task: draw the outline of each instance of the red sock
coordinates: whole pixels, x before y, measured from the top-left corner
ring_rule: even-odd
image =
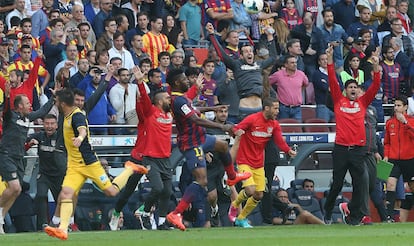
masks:
[[[189,206],[191,204],[183,199],[181,199],[174,211],[175,213],[179,213],[182,214]]]
[[[224,166],[224,168],[226,172],[229,179],[235,179],[236,175],[236,173],[234,169],[234,167],[231,163],[231,165]]]

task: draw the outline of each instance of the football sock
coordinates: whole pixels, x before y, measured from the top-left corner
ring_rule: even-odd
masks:
[[[219,157],[222,162],[224,166],[224,168],[229,179],[234,179],[236,176],[236,171],[235,173],[233,162],[229,152],[225,153],[226,154],[221,153],[220,152]]]
[[[396,192],[394,191],[387,191],[386,196],[386,202],[387,214],[392,217],[394,216],[394,208],[396,197]]]
[[[198,183],[194,182],[187,187],[182,198],[177,206],[175,210],[176,213],[182,213],[188,208],[191,203],[195,198],[199,190],[202,189],[200,185]]]
[[[166,218],[164,217],[159,217],[159,219],[158,224],[161,225],[165,223]]]
[[[60,217],[54,216],[52,218],[52,222],[55,226],[56,225],[60,224],[60,220],[61,222]]]
[[[117,190],[122,190],[122,188],[124,188],[129,178],[133,173],[133,170],[130,168],[125,168],[123,172],[122,172],[112,181],[113,185],[114,185],[119,189]]]
[[[243,188],[239,193],[236,199],[232,202],[232,206],[237,208],[241,203],[245,201],[249,198],[245,192],[245,191]]]
[[[260,201],[261,200],[257,200],[252,197],[249,197],[244,207],[240,213],[238,217],[238,219],[245,219],[254,209]]]
[[[59,228],[63,230],[63,231],[67,231],[69,225],[70,219],[72,215],[73,210],[73,206],[72,199],[62,199],[61,204],[61,216],[61,220]]]

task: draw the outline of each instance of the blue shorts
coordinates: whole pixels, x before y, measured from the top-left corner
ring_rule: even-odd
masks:
[[[190,172],[190,173],[196,168],[206,168],[206,164],[204,151],[208,152],[214,150],[214,146],[216,141],[215,137],[211,135],[206,135],[205,143],[200,146],[191,149],[185,150],[183,154],[186,159],[187,168]]]

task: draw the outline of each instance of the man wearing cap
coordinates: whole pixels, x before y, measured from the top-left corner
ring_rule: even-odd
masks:
[[[334,207],[336,198],[343,186],[343,181],[348,169],[352,178],[353,189],[352,200],[348,205],[349,211],[344,211],[344,216],[347,215],[345,222],[351,225],[359,225],[363,216],[361,208],[364,202],[364,193],[368,193],[368,182],[364,176],[366,172],[366,166],[364,163],[364,158],[366,154],[366,139],[364,123],[364,119],[367,108],[374,98],[380,86],[380,69],[378,57],[372,57],[373,67],[373,83],[362,97],[357,97],[357,82],[352,79],[345,82],[345,95],[343,95],[338,83],[333,62],[333,48],[331,44],[327,49],[328,63],[328,73],[329,85],[334,105],[335,118],[337,123],[336,132],[335,143],[333,151],[333,181],[324,207],[326,212],[324,220],[328,224],[332,223],[332,211]]]
[[[372,36],[371,43],[378,47],[379,43],[379,42],[377,34],[377,28],[370,24],[371,12],[370,8],[364,7],[360,7],[359,10],[360,17],[359,21],[351,24],[346,31],[347,31],[347,34],[353,37],[357,37],[358,36],[358,32],[362,29],[366,29],[370,30]]]
[[[12,61],[10,57],[9,51],[9,47],[10,41],[8,38],[2,37],[4,38],[0,38],[0,58],[2,61],[6,61],[8,64],[11,60]]]

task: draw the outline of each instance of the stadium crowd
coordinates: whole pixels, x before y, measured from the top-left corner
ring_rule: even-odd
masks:
[[[323,218],[324,206],[319,204],[319,213],[312,214],[299,205],[301,198],[306,197],[308,202],[314,199],[312,191],[295,197],[291,192],[272,190],[272,181],[280,150],[293,157],[297,154],[283,140],[279,123],[292,118],[298,123],[311,121],[302,114],[302,104],[315,104],[317,122],[335,122],[335,114],[341,108],[347,107],[340,97],[349,98],[351,107],[360,110],[363,117],[369,103],[375,111],[376,122],[383,123],[390,117],[395,121],[391,127],[401,124],[403,130],[385,135],[386,153],[362,149],[358,154],[397,162],[388,183],[387,207],[377,206],[382,221],[393,222],[394,202],[405,197],[397,195],[402,182],[397,182],[400,175],[412,188],[411,169],[405,166],[413,160],[412,149],[402,157],[394,152],[393,134],[404,135],[412,142],[414,124],[410,115],[414,114],[414,34],[411,21],[414,17],[414,3],[409,0],[289,0],[283,1],[239,0],[128,0],[4,0],[0,4],[0,101],[4,110],[0,159],[0,174],[3,179],[0,201],[0,234],[7,218],[17,231],[42,230],[44,224],[57,224],[62,231],[84,224],[81,229],[169,229],[172,225],[184,231],[186,227],[230,226],[251,227],[258,215],[264,224],[331,223],[334,216],[331,211],[336,197],[329,197],[328,213]],[[96,159],[88,141],[90,135],[117,135],[138,134],[138,139],[122,176],[81,189],[72,183],[64,181],[67,155],[70,162],[77,159],[71,156],[72,151],[81,151],[83,164],[105,163]],[[171,129],[173,116],[177,125],[179,149],[187,159],[179,185],[171,182],[172,170],[168,159],[171,153]],[[37,193],[32,207],[26,193],[35,163],[29,159],[23,164],[23,152],[38,145],[39,169]],[[339,205],[345,222],[370,224],[368,207],[356,215],[351,210],[364,205],[350,201],[350,212],[346,203]],[[335,141],[349,152],[356,146],[365,146],[365,135],[360,131],[354,136],[364,138],[358,143],[342,139]],[[147,174],[149,184],[139,184],[139,196],[133,206],[128,203],[143,174]],[[52,192],[57,208],[52,219],[48,210],[47,195],[48,188]],[[233,147],[213,135],[236,135]],[[67,134],[67,114],[78,124],[71,134]],[[370,95],[361,98],[361,108],[355,103],[357,87]],[[331,100],[332,86],[328,82],[328,69],[331,82],[336,76],[338,92]],[[27,133],[30,120],[36,125],[43,125],[43,131]],[[368,180],[358,194],[359,203],[365,203]],[[98,200],[109,206],[85,210],[81,209]],[[46,229],[47,234],[63,239],[68,237],[53,229]],[[104,127],[108,125],[138,125],[137,129]],[[25,221],[35,213],[37,218],[33,229]],[[115,198],[94,198],[90,194],[101,194],[99,190]],[[76,150],[68,149],[67,136],[72,136]],[[267,128],[267,132],[252,132],[251,126]],[[342,180],[335,180],[334,173],[335,192],[342,188]],[[246,137],[264,133],[265,141]],[[369,178],[364,169],[358,171],[358,177]],[[393,110],[383,109],[383,104],[395,104]],[[27,138],[11,134],[15,130],[14,126]],[[73,108],[82,113],[83,117],[70,113]],[[253,141],[260,150],[250,147],[247,141]],[[368,90],[380,81],[378,91]],[[239,163],[239,170],[234,170],[233,162]],[[104,126],[89,128],[87,124]],[[222,180],[226,172],[227,185]],[[242,187],[237,183],[246,179]]]

